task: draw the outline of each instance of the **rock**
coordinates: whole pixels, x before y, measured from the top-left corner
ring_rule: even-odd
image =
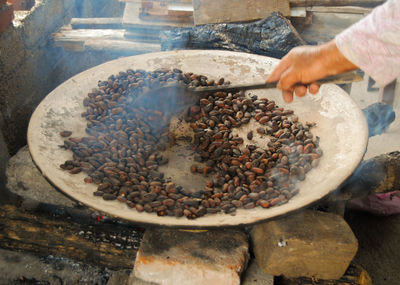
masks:
[[[7,183],[7,188],[13,193],[20,197],[24,202],[32,204],[35,203],[40,203],[49,204],[61,207],[73,207],[78,204],[55,189],[43,176],[33,162],[27,146],[25,146],[19,150],[17,154],[10,158],[6,169]]]
[[[316,211],[306,210],[296,214],[254,226],[251,232],[251,237],[253,245],[255,258],[259,266],[265,273],[277,276],[282,275],[289,278],[302,277],[309,277],[325,279],[339,279],[344,273],[357,252],[358,242],[350,228],[343,218],[334,214]]]
[[[173,285],[180,284],[191,285],[216,284],[220,285],[229,284],[240,284],[240,274],[246,268],[249,257],[247,237],[244,232],[231,230],[187,231],[172,229],[147,229],[142,240],[136,259],[134,269],[135,276],[146,281],[157,283],[164,285]]]

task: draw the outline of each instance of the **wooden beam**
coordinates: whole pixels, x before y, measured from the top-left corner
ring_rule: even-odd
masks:
[[[386,1],[382,0],[290,0],[290,6],[293,7],[301,7],[322,6],[350,6],[371,7],[375,7],[384,3]]]
[[[373,9],[372,8],[368,8],[352,6],[334,6],[330,7],[318,6],[315,6],[311,7],[307,7],[306,10],[310,12],[327,13],[335,13],[356,14],[366,14],[370,13]]]
[[[264,18],[269,16],[273,12],[279,12],[285,16],[290,16],[290,11],[289,0],[273,0],[275,1],[267,0],[252,0],[238,1],[222,0],[218,1],[210,0],[193,0],[194,8],[194,21],[195,25],[230,22],[246,22]]]
[[[122,18],[72,18],[70,23],[72,28],[75,29],[121,29],[122,27]]]
[[[91,225],[74,223],[64,218],[58,219],[44,214],[36,213],[32,213],[12,205],[3,205],[0,209],[0,247],[5,249],[26,251],[43,256],[53,255],[62,256],[83,262],[115,269],[132,268],[142,234],[137,229],[128,227],[123,227],[113,224],[105,224]]]
[[[96,40],[89,40],[85,41],[85,47],[92,50],[103,51],[107,51],[119,53],[119,52],[131,55],[161,51],[161,45],[156,43],[152,43],[138,42],[126,40],[104,40],[98,39]]]
[[[156,29],[160,30],[161,29],[165,29],[177,27],[189,27],[193,26],[193,22],[178,22],[164,21],[144,20],[139,17],[140,9],[141,5],[139,4],[141,3],[127,2],[125,8],[123,18],[123,23],[124,27],[137,28],[143,28],[143,27]]]
[[[57,47],[63,47],[65,50],[77,52],[81,52],[89,49],[99,51],[101,50],[119,53],[120,52],[132,55],[136,54],[152,52],[156,52],[161,50],[160,44],[156,42],[158,38],[154,38],[154,34],[152,34],[148,41],[144,34],[136,34],[132,32],[127,32],[123,29],[72,29],[68,27],[64,27],[57,33],[53,34],[53,44]]]

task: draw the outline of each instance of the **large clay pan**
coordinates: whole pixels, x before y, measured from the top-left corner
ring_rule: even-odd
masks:
[[[367,141],[367,125],[362,113],[351,98],[336,85],[324,85],[316,96],[309,95],[301,99],[297,98],[289,106],[283,102],[279,90],[258,90],[251,93],[274,100],[281,106],[293,109],[302,122],[308,121],[316,122],[317,126],[312,129],[313,134],[320,137],[320,146],[324,153],[318,167],[310,171],[303,182],[297,184],[300,192],[286,204],[266,209],[258,207],[250,210],[238,210],[235,216],[224,214],[209,215],[193,220],[171,217],[159,217],[155,214],[140,213],[117,201],[105,201],[101,198],[93,196],[96,185],[83,183],[84,173],[73,175],[60,169],[59,165],[72,156],[71,152],[58,148],[64,143],[58,132],[65,130],[73,130],[73,136],[83,136],[86,122],[80,115],[84,110],[82,102],[87,93],[96,86],[98,81],[107,79],[109,75],[130,69],[144,69],[149,71],[163,67],[179,68],[186,72],[190,71],[216,79],[222,77],[234,83],[248,83],[264,80],[279,60],[250,54],[222,51],[193,50],[153,53],[114,60],[82,72],[63,83],[50,93],[37,108],[32,116],[28,131],[28,143],[33,159],[45,177],[67,195],[89,206],[115,216],[135,222],[183,227],[210,227],[243,225],[257,222],[288,213],[317,201],[336,189],[356,168],[364,153]],[[192,180],[187,166],[190,162],[189,158],[182,157],[180,164],[170,163],[165,172],[174,180],[198,183],[198,177]],[[171,156],[172,161],[180,156],[175,149],[175,155]]]

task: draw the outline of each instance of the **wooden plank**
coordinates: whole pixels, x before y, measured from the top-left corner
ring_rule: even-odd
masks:
[[[329,13],[335,13],[356,14],[366,14],[370,13],[373,9],[372,8],[368,8],[352,6],[334,6],[330,7],[316,6],[312,6],[314,7],[309,7],[305,9],[310,12]]]
[[[350,6],[371,7],[375,7],[384,3],[386,1],[384,0],[289,0],[290,4],[290,7],[300,7],[323,6]],[[141,0],[118,0],[121,2],[137,3],[141,3]],[[180,0],[183,2],[188,2],[191,0],[185,1],[187,0]],[[197,1],[193,0],[193,3]],[[214,1],[217,2],[219,1]]]
[[[154,52],[158,52],[162,50],[160,44],[154,44],[150,43],[138,42],[126,40],[119,40],[95,39],[97,40],[91,39],[93,40],[85,40],[85,47],[92,50],[101,51],[105,51],[125,53],[131,55],[147,53]]]
[[[305,17],[307,16],[306,9],[305,7],[295,7],[290,9],[290,17]]]
[[[69,40],[73,41],[73,40],[77,41],[82,40],[93,38],[114,39],[124,39],[125,29],[73,29],[63,28],[57,33],[53,34],[53,38],[57,38],[59,40]]]
[[[52,255],[61,256],[88,263],[118,269],[126,268],[131,269],[133,266],[141,234],[137,233],[137,229],[108,224],[90,225],[73,223],[63,218],[59,219],[38,213],[31,213],[11,205],[3,205],[0,209],[0,247],[6,249],[27,251],[44,256]]]
[[[171,14],[170,15],[168,11],[168,14],[164,15],[154,15],[150,14],[142,13],[139,14],[140,19],[147,22],[153,22],[172,23],[184,23],[193,24],[193,17],[192,15],[186,16],[178,16]]]
[[[76,51],[76,52],[85,50],[85,41],[89,39],[124,39],[125,30],[109,29],[72,29],[68,26],[62,28],[59,32],[52,34],[53,44],[56,47],[62,47],[66,50],[71,51]]]
[[[312,12],[312,24],[308,25],[295,25],[296,29],[303,38],[305,40],[310,43],[317,44],[323,43],[328,41],[334,38],[338,34],[356,22],[363,18],[363,14],[350,14],[330,13],[326,13]]]
[[[386,1],[382,0],[290,0],[290,7],[302,7],[323,6],[350,6],[371,7],[375,7],[384,3]]]
[[[222,0],[218,1],[212,0],[193,0],[194,10],[194,21],[195,25],[212,23],[233,22],[243,22],[255,20],[267,17],[273,12],[279,12],[288,17],[290,14],[289,0],[282,1],[276,0],[273,1],[269,0]]]
[[[70,23],[72,28],[75,29],[121,29],[122,27],[122,18],[72,18]]]
[[[180,22],[162,21],[144,20],[139,17],[140,9],[141,6],[140,3],[135,3],[127,2],[125,8],[122,22],[124,27],[135,28],[141,28],[145,27],[157,30],[163,29],[167,29],[177,27],[189,27],[193,26],[193,22]]]
[[[125,38],[126,31],[123,29],[71,29],[65,26],[60,32],[53,34],[53,40],[54,46],[62,47],[66,50],[79,52],[88,49],[99,51],[100,50],[114,52],[119,52],[137,54],[151,52],[156,52],[161,50],[160,44],[158,42],[158,38],[146,38],[144,33],[140,38],[140,33],[135,35],[133,32],[127,32],[128,36]]]

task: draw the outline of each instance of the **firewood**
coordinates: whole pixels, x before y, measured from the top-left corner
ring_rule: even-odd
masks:
[[[400,151],[395,151],[389,153],[380,155],[367,160],[361,163],[360,165],[353,174],[347,181],[341,190],[342,193],[352,198],[363,196],[375,193],[382,193],[400,190]]]
[[[134,263],[137,250],[139,246],[141,236],[141,232],[134,228],[113,224],[98,224],[76,223],[64,218],[51,217],[45,214],[35,213],[30,212],[12,205],[5,205],[0,208],[0,247],[6,249],[26,251],[42,256],[54,255],[66,257],[79,261],[100,266],[116,269],[132,268]]]

